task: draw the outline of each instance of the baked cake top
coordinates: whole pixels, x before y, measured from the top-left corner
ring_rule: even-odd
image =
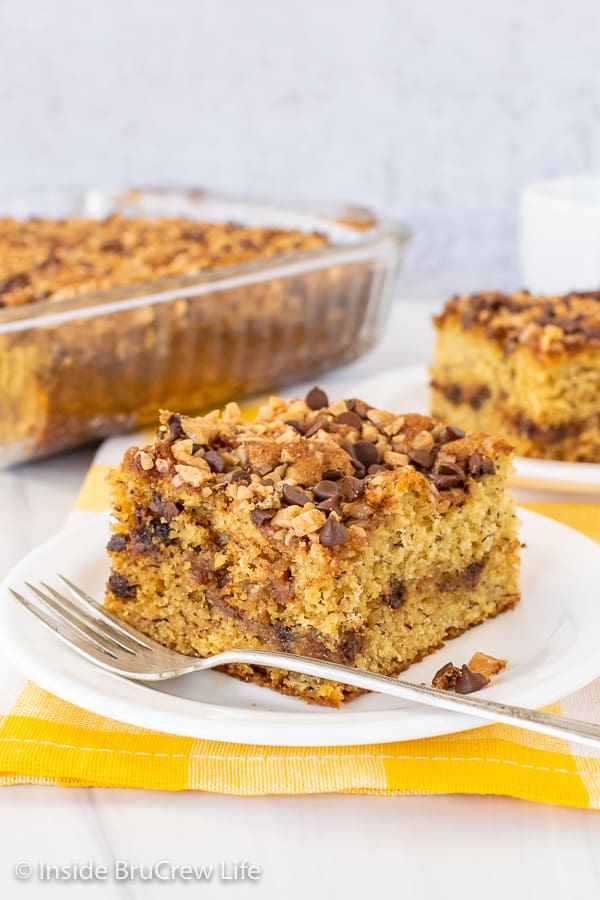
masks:
[[[502,438],[481,434],[466,435],[459,429],[418,414],[399,415],[371,407],[360,399],[330,401],[322,390],[314,387],[305,398],[286,401],[273,396],[251,423],[245,420],[235,402],[202,417],[191,418],[162,410],[158,441],[144,448],[129,448],[123,465],[152,480],[158,497],[156,515],[177,515],[173,500],[166,508],[163,495],[179,491],[182,495],[190,492],[208,500],[216,492],[249,506],[251,519],[256,526],[290,530],[297,537],[308,536],[331,548],[348,542],[351,530],[362,530],[401,493],[410,491],[430,502],[463,502],[473,480],[495,473],[498,458],[510,456],[511,448]]]
[[[325,246],[329,241],[324,234],[263,227],[248,227],[233,222],[218,224],[183,218],[128,218],[121,215],[113,215],[103,220],[75,218],[61,220],[33,219],[22,221],[8,218],[0,219],[0,307],[9,307],[76,296],[119,286],[128,286],[170,276],[192,274],[198,271]]]
[[[543,354],[556,354],[600,346],[600,292],[576,293],[552,297],[535,296],[524,290],[510,295],[491,291],[471,295],[455,296],[450,299],[441,314],[433,319],[439,328],[449,322],[457,322],[465,330],[477,329],[501,345],[504,352],[509,354],[521,346],[527,346],[535,352]]]

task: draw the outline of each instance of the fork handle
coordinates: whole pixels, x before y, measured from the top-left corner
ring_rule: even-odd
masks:
[[[282,668],[302,674],[328,678],[352,686],[436,707],[464,713],[486,720],[520,727],[535,732],[574,741],[579,744],[600,747],[600,725],[559,716],[537,710],[507,704],[479,697],[466,696],[418,684],[401,681],[391,677],[309,657],[258,650],[232,650],[211,658],[211,667],[238,663],[253,664]],[[200,661],[190,669],[204,667]]]

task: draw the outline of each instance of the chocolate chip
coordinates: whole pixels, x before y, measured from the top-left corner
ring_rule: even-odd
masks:
[[[473,476],[478,476],[484,474],[492,474],[495,470],[494,465],[491,459],[483,457],[480,453],[476,452],[469,457],[467,465],[468,473]]]
[[[208,464],[212,472],[222,474],[226,469],[226,462],[223,456],[215,450],[209,450],[204,455],[204,459]]]
[[[341,519],[343,516],[342,504],[343,498],[339,493],[330,497],[317,504],[316,508],[326,512],[336,512]]]
[[[169,441],[173,442],[183,437],[185,433],[182,427],[181,416],[177,414],[173,414],[168,420],[169,430]]]
[[[152,520],[152,529],[154,537],[161,543],[165,544],[169,542],[170,534],[170,527],[168,523],[157,520]]]
[[[148,509],[157,516],[163,517],[169,521],[179,514],[180,510],[179,508],[172,500],[163,501],[162,496],[157,493],[149,504]]]
[[[109,552],[118,552],[124,549],[127,544],[127,537],[123,534],[115,534],[111,536],[106,548]]]
[[[10,277],[9,277],[0,283],[0,294],[7,293],[25,287],[29,284],[29,275],[26,273],[19,273]]]
[[[443,428],[438,438],[439,443],[444,444],[461,438],[465,436],[465,431],[464,431],[456,426],[450,425]]]
[[[455,683],[454,688],[457,693],[464,694],[470,693],[479,690],[488,684],[488,679],[480,673],[471,671],[466,664],[463,663],[460,676]]]
[[[409,451],[409,460],[414,464],[424,469],[431,469],[433,466],[438,452],[437,447],[433,446],[426,449],[418,449]]]
[[[353,448],[355,457],[366,467],[378,463],[379,459],[379,453],[376,446],[371,441],[361,440],[354,443]]]
[[[364,490],[364,485],[362,481],[353,476],[344,476],[340,482],[339,481],[338,489],[343,498],[349,503],[359,497]]]
[[[118,239],[113,239],[105,241],[101,244],[100,249],[101,251],[108,252],[123,253],[124,249],[125,249],[123,243]]]
[[[462,478],[465,476],[465,466],[464,462],[459,462],[448,459],[438,460],[437,471],[438,473],[444,475],[456,475]]]
[[[315,420],[307,429],[305,432],[305,437],[309,437],[315,434],[318,430],[329,431],[329,418],[325,415],[319,415]]]
[[[215,572],[215,577],[217,586],[221,591],[232,581],[232,577],[227,567],[223,567]]]
[[[348,530],[339,520],[335,514],[330,513],[326,523],[322,528],[319,535],[320,543],[327,547],[333,547],[345,544],[348,541],[350,534]]]
[[[108,584],[110,589],[114,595],[123,598],[131,598],[135,596],[137,591],[137,586],[130,584],[128,580],[121,574],[113,574],[109,577]]]
[[[457,680],[461,675],[461,670],[454,666],[452,662],[449,662],[439,669],[435,674],[432,680],[432,687],[443,690],[453,690]]]
[[[343,473],[332,469],[328,469],[323,472],[322,475],[323,480],[335,481],[339,481],[343,477]]]
[[[342,657],[346,663],[352,663],[362,647],[363,643],[363,638],[355,631],[349,630],[343,634],[340,645],[340,652]]]
[[[283,484],[282,498],[287,504],[292,505],[303,506],[311,501],[311,499],[308,494],[294,486],[287,483]]]
[[[247,484],[251,482],[251,474],[248,472],[240,468],[232,469],[229,473],[226,473],[223,480],[228,483],[239,482],[243,482]]]
[[[306,394],[305,401],[309,408],[313,410],[318,410],[328,406],[329,402],[327,395],[323,390],[315,386]]]
[[[250,514],[250,518],[255,526],[260,527],[266,522],[271,520],[276,513],[278,509],[270,508],[254,508]]]
[[[268,477],[266,478],[261,479],[260,484],[264,486],[273,486],[275,481],[271,478]]]
[[[348,408],[352,411],[356,412],[361,419],[367,419],[368,411],[372,408],[362,400],[355,398],[346,401]]]
[[[432,474],[428,476],[430,481],[440,490],[446,490],[463,485],[464,481],[464,475],[445,475],[432,473]]]
[[[202,448],[202,445],[197,443],[193,443],[192,446],[191,450],[191,454],[194,455]]]
[[[363,421],[356,412],[348,411],[336,416],[334,420],[336,424],[347,425],[360,431],[362,430]]]
[[[389,592],[384,596],[384,602],[393,609],[398,609],[404,601],[405,597],[405,591],[404,584],[400,581],[393,585],[393,586]]]
[[[274,632],[283,652],[289,652],[291,647],[293,631],[292,627],[283,625],[274,621],[272,627]]]
[[[316,499],[320,501],[328,498],[338,493],[339,491],[338,483],[331,480],[322,480],[311,489]]]
[[[299,420],[295,419],[288,419],[283,423],[295,429],[298,433],[303,434],[304,432],[304,426]]]
[[[367,474],[371,476],[384,471],[388,471],[387,467],[383,465],[379,464],[374,464],[370,466],[367,471]]]

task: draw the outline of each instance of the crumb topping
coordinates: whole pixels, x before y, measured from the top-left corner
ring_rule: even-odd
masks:
[[[481,329],[488,337],[501,344],[504,353],[509,354],[521,346],[528,346],[537,353],[558,354],[567,351],[573,352],[589,346],[600,347],[600,292],[576,293],[553,297],[534,296],[525,290],[511,295],[497,292],[488,292],[452,297],[440,315],[433,319],[439,328],[449,321],[457,320],[464,330]]]
[[[174,487],[198,490],[206,499],[215,491],[224,491],[229,499],[248,503],[251,520],[257,528],[285,529],[296,537],[308,537],[326,547],[335,547],[365,536],[364,524],[389,501],[390,493],[403,490],[425,491],[434,499],[460,499],[472,480],[495,473],[495,458],[510,453],[510,447],[500,438],[483,435],[467,435],[460,429],[419,414],[398,415],[372,407],[358,398],[330,402],[322,390],[314,387],[305,398],[286,401],[274,396],[259,411],[255,421],[246,422],[235,402],[197,419],[162,410],[157,443],[130,451],[129,462],[150,477],[169,479]]]
[[[205,270],[324,246],[329,242],[324,234],[263,227],[249,227],[233,222],[218,224],[182,218],[130,218],[115,214],[102,221],[80,218],[57,220],[35,218],[23,221],[8,218],[0,219],[0,308],[73,297],[118,286],[129,286],[171,276],[192,274]]]

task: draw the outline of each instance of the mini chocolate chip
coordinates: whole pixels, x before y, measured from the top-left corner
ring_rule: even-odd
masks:
[[[315,420],[307,429],[305,432],[305,437],[309,437],[315,434],[319,430],[328,431],[330,422],[329,418],[325,415],[319,415]]]
[[[433,677],[432,682],[432,687],[444,690],[452,690],[461,674],[461,670],[454,666],[451,661],[440,668]]]
[[[262,526],[265,522],[270,521],[276,513],[278,509],[270,508],[254,508],[250,514],[250,518],[254,525],[258,527]]]
[[[412,463],[425,469],[431,469],[435,461],[437,454],[437,448],[435,446],[425,449],[418,449],[409,451],[409,459]]]
[[[438,438],[439,443],[444,444],[461,438],[465,436],[465,431],[464,431],[456,426],[448,425],[442,429]]]
[[[368,411],[372,408],[362,400],[355,398],[346,401],[348,407],[350,411],[356,412],[361,419],[367,419]]]
[[[338,489],[344,499],[348,502],[352,501],[359,497],[364,489],[364,485],[362,481],[353,476],[344,476],[339,483]]]
[[[20,273],[7,278],[0,285],[0,294],[7,293],[11,291],[25,287],[29,284],[30,279],[28,273]]]
[[[322,528],[319,535],[320,543],[327,547],[333,547],[345,544],[348,541],[350,534],[348,530],[337,517],[334,513],[331,512],[325,524]]]
[[[260,484],[264,486],[273,486],[274,484],[274,480],[268,477],[266,478],[261,479]]]
[[[374,464],[368,467],[367,474],[370,475],[374,475],[380,472],[388,471],[387,467],[383,465],[379,464]]]
[[[194,455],[202,448],[202,445],[197,443],[193,443],[192,446],[191,450],[191,454]]]
[[[311,498],[303,491],[292,485],[285,483],[283,487],[282,496],[283,500],[288,504],[302,506],[311,501]]]
[[[304,432],[304,426],[299,420],[295,419],[288,419],[283,423],[295,429],[298,433],[303,434]]]
[[[204,459],[209,466],[212,472],[222,474],[226,469],[226,462],[223,456],[215,450],[209,450],[204,455]]]
[[[404,584],[399,580],[385,596],[384,602],[393,609],[398,609],[404,601],[405,597],[405,591]]]
[[[438,462],[437,473],[444,475],[456,475],[461,478],[465,478],[465,471],[464,464],[445,459]]]
[[[363,421],[356,412],[348,411],[336,416],[334,420],[336,424],[347,425],[360,431],[362,430]]]
[[[185,433],[182,427],[181,416],[174,414],[168,419],[169,431],[169,435],[168,439],[172,442],[177,440],[184,436]]]
[[[312,488],[315,498],[319,500],[319,501],[324,500],[338,493],[339,491],[338,483],[330,480],[322,480]]]
[[[130,584],[125,576],[118,574],[112,574],[107,581],[110,589],[114,595],[123,598],[131,598],[135,596],[137,591],[137,586]]]
[[[322,474],[322,479],[330,481],[339,481],[343,477],[343,473],[332,469],[327,469]]]
[[[484,474],[490,474],[495,471],[493,461],[482,456],[480,453],[476,452],[469,457],[467,465],[467,470],[470,475],[477,476]]]
[[[366,467],[378,463],[379,459],[379,453],[376,446],[371,441],[361,440],[354,443],[353,448],[355,457]]]
[[[118,552],[124,549],[127,544],[127,537],[123,534],[117,534],[112,535],[107,545],[106,550],[113,552]]]
[[[248,472],[240,468],[236,468],[231,471],[224,476],[224,481],[229,482],[244,482],[247,484],[251,482],[251,474]]]
[[[104,242],[100,245],[100,250],[106,252],[110,252],[121,253],[125,250],[123,243],[118,239],[112,239]]]
[[[316,508],[322,511],[329,512],[334,512],[338,514],[341,519],[343,516],[342,504],[343,498],[339,493],[324,500],[317,504]]]
[[[340,652],[345,662],[352,663],[363,645],[363,638],[355,631],[349,630],[343,634],[340,645]]]
[[[231,581],[232,577],[227,567],[223,567],[216,571],[215,575],[217,586],[220,590],[224,589]]]
[[[457,693],[464,694],[470,693],[479,690],[488,684],[488,679],[480,673],[471,671],[466,664],[463,663],[460,677],[455,681],[454,688]]]
[[[464,475],[445,475],[432,473],[428,476],[430,481],[440,490],[446,490],[463,485],[464,481]]]
[[[288,652],[290,651],[292,639],[293,631],[292,627],[283,625],[274,621],[272,628],[283,651]]]
[[[323,390],[316,386],[315,386],[306,394],[305,401],[309,408],[313,410],[317,410],[329,406],[329,401],[327,395]]]

